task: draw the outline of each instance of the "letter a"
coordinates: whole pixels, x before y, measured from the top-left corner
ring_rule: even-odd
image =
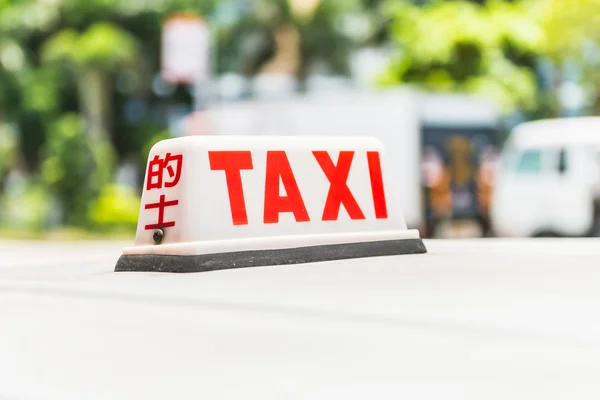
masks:
[[[305,222],[310,221],[305,205],[297,184],[286,154],[284,151],[267,151],[265,188],[264,211],[264,223],[279,223],[279,214],[283,212],[292,212],[297,222]],[[280,186],[280,179],[285,189],[286,196],[279,196]]]

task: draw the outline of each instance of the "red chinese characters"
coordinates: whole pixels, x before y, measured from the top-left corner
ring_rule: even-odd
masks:
[[[176,186],[179,181],[181,174],[181,166],[183,161],[183,157],[181,154],[177,155],[171,155],[171,153],[166,153],[165,157],[161,158],[157,154],[150,162],[148,168],[148,174],[146,186],[146,190],[157,189],[163,188],[163,184],[167,188]],[[163,182],[165,169],[168,174],[170,180]]]
[[[263,224],[277,224],[281,213],[292,213],[296,222],[307,222],[311,220],[294,174],[285,151],[266,151],[266,171],[264,193]],[[329,182],[329,187],[320,221],[337,221],[342,206],[352,220],[364,220],[366,217],[347,183],[355,153],[355,151],[340,151],[337,161],[334,162],[327,151],[313,151],[312,156]],[[233,225],[248,225],[248,220],[241,171],[254,169],[251,151],[208,151],[211,170],[224,172],[226,181]],[[366,153],[375,218],[380,219],[387,219],[388,215],[379,152],[367,151]],[[280,195],[280,186],[284,189],[286,195]]]
[[[181,174],[183,161],[183,155],[179,154],[174,155],[169,152],[162,158],[158,154],[149,162],[147,174],[146,189],[148,191],[155,189],[171,188],[176,186],[181,178]],[[175,221],[165,221],[165,208],[178,205],[179,201],[177,199],[167,200],[165,194],[161,194],[158,202],[145,204],[143,209],[157,209],[158,221],[155,223],[145,225],[145,230],[151,230],[171,227],[175,227]]]
[[[175,221],[171,221],[167,222],[164,221],[164,213],[166,207],[175,206],[178,204],[178,200],[166,201],[164,193],[162,196],[161,194],[159,202],[147,204],[143,207],[146,209],[151,209],[158,208],[158,222],[154,224],[148,224],[144,226],[146,230],[166,228],[175,226]]]

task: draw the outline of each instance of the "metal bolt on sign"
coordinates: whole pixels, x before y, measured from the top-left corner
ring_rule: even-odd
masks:
[[[164,234],[163,230],[159,229],[158,229],[153,232],[153,239],[156,244],[160,244],[162,242],[164,235]]]

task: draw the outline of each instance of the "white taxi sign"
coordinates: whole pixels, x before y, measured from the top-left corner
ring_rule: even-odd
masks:
[[[141,271],[190,272],[230,268],[298,263],[350,258],[427,252],[417,230],[407,229],[398,200],[397,190],[385,167],[384,149],[378,140],[366,137],[193,136],[165,140],[158,143],[150,151],[143,191],[135,244],[125,249],[117,264],[116,271]]]

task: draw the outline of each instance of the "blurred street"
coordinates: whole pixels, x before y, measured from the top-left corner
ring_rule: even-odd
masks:
[[[600,108],[600,26],[592,16],[600,14],[600,3],[594,0],[459,0],[172,0],[164,1],[100,0],[0,1],[0,232],[3,237],[44,236],[65,230],[105,236],[134,234],[150,147],[162,139],[198,135],[368,135],[382,140],[395,163],[406,221],[425,237],[534,236],[589,236],[600,224],[600,188],[600,180],[583,182],[593,165],[583,165],[575,143],[592,151],[598,140],[591,136],[583,142],[563,133],[596,132],[594,124],[563,125],[563,121],[598,115]],[[521,141],[522,124],[549,119],[551,123],[532,128],[548,139],[557,131],[559,141]],[[544,176],[561,150],[561,173],[549,187]],[[555,205],[544,201],[568,193]],[[531,216],[521,227],[513,227],[524,216]],[[563,219],[553,217],[551,211],[558,208]]]

